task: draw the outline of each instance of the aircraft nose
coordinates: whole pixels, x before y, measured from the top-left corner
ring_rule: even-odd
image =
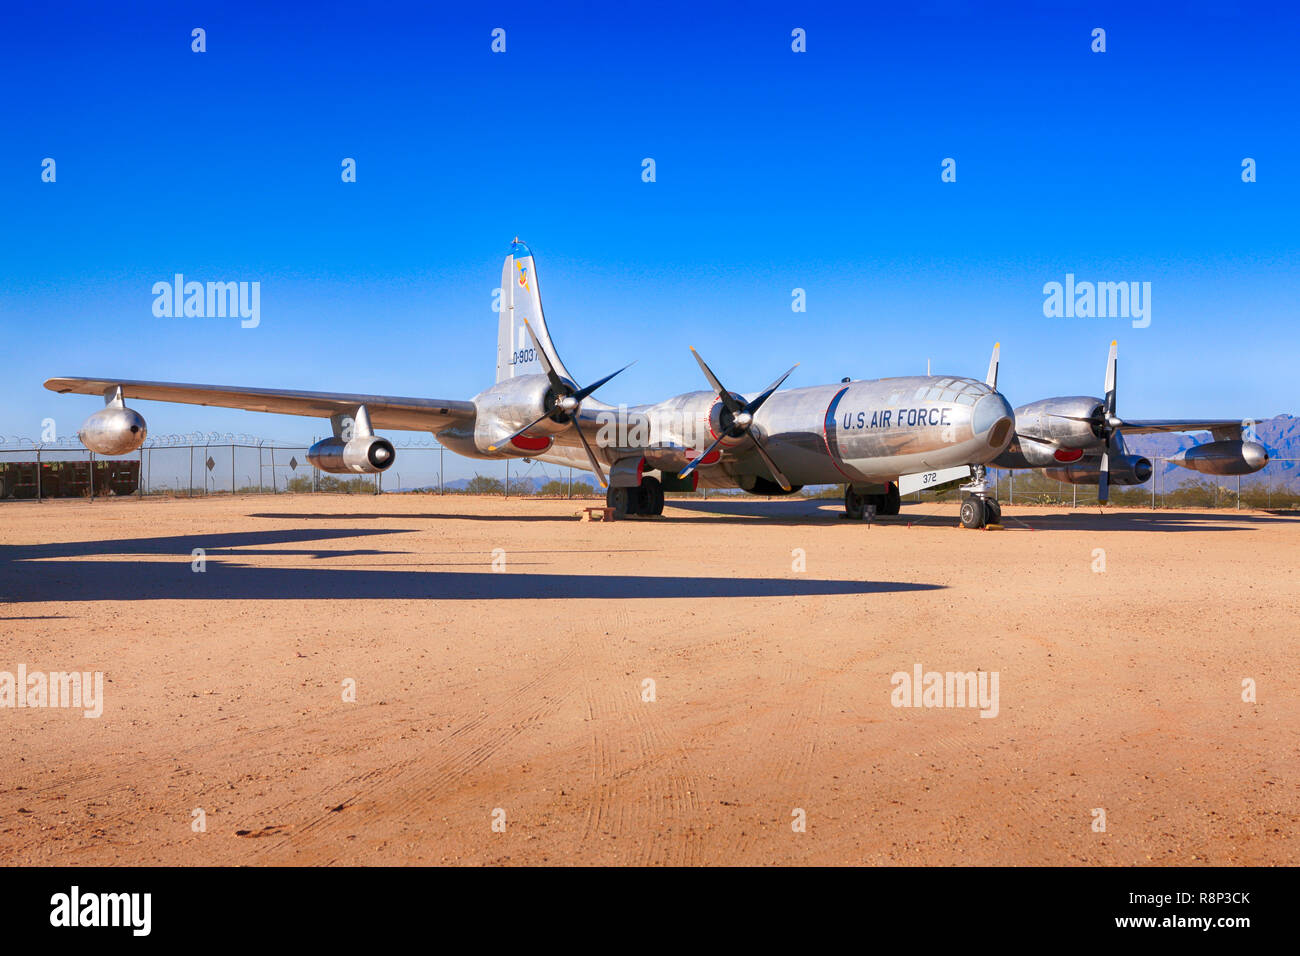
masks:
[[[1014,413],[1010,405],[1000,393],[994,391],[980,399],[972,409],[971,427],[976,438],[984,437],[990,446],[1001,450],[1009,443],[1014,426]]]

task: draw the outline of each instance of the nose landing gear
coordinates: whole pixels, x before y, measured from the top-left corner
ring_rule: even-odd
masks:
[[[976,529],[1001,524],[1001,510],[996,498],[987,494],[986,468],[980,465],[973,468],[974,477],[970,483],[961,486],[961,490],[966,493],[959,512],[959,519],[962,527]]]

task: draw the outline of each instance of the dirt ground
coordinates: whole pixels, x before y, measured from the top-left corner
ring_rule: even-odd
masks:
[[[905,504],[903,517],[867,525],[841,520],[836,502],[671,501],[664,517],[601,524],[576,520],[583,502],[402,495],[6,502],[0,505],[0,672],[103,671],[102,717],[67,708],[0,708],[0,864],[1295,864],[1300,861],[1300,652],[1300,517],[1260,512],[1193,513],[1005,507],[1006,531],[957,529],[954,506]],[[997,674],[997,707],[897,707],[898,680],[916,670]]]

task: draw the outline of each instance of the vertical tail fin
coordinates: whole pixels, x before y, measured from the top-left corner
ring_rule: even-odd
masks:
[[[534,344],[525,327],[526,319],[540,343],[549,353],[556,371],[562,377],[572,381],[551,340],[543,313],[534,257],[527,246],[516,238],[504,262],[501,287],[496,382],[522,375],[545,374],[545,369],[537,355]]]

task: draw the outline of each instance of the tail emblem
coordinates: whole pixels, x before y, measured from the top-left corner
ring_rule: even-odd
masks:
[[[516,263],[519,273],[518,282],[521,287],[528,289],[528,278],[527,269],[520,264]]]

